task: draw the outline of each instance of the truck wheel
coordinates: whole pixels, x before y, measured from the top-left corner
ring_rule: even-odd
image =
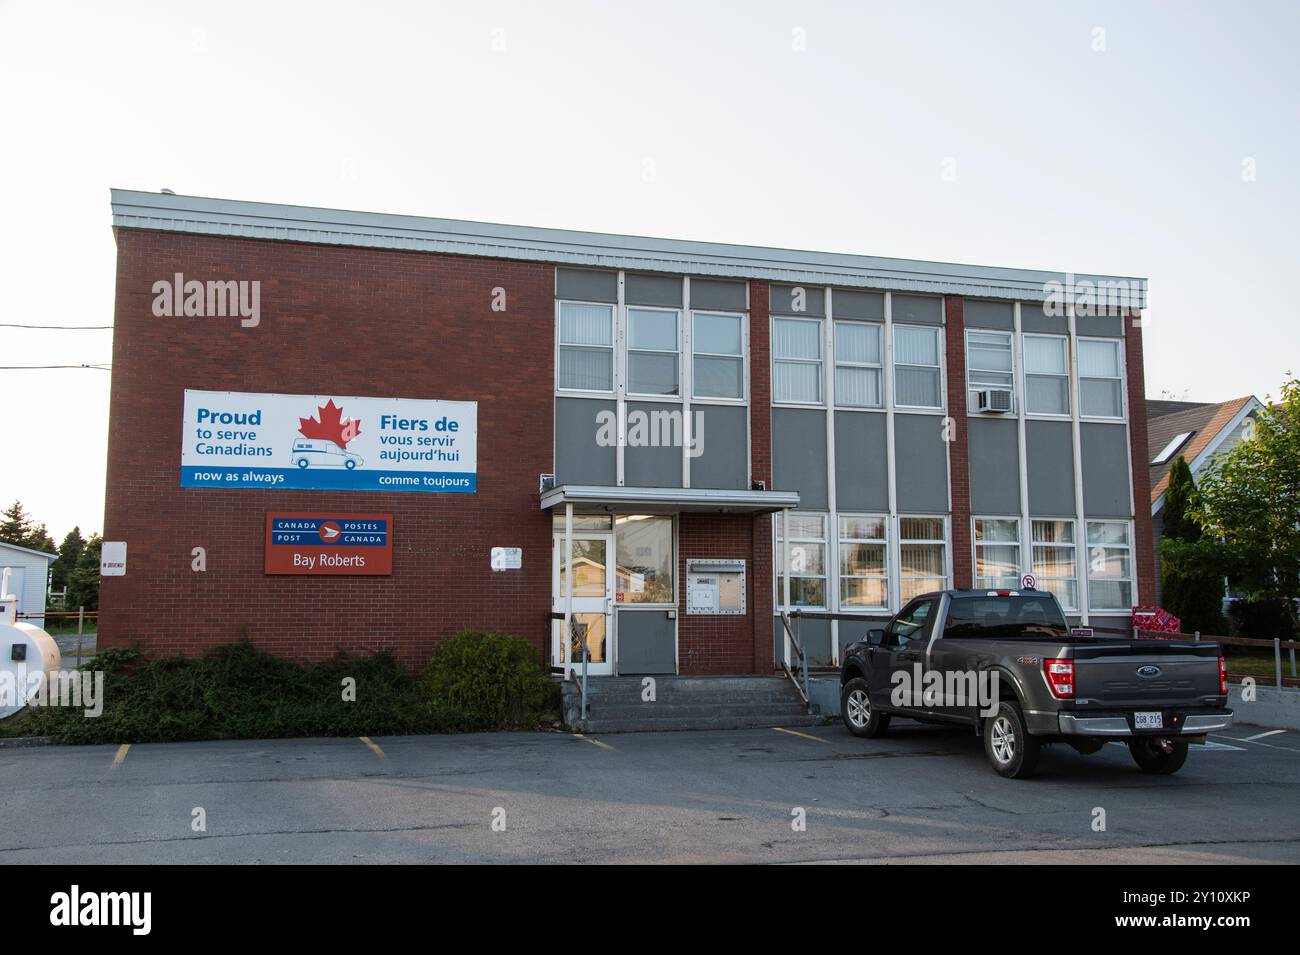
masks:
[[[1041,750],[1041,741],[1029,734],[1019,706],[1011,702],[1001,702],[995,716],[985,720],[983,734],[985,750],[993,769],[1005,778],[1027,778],[1035,772]]]
[[[866,681],[861,678],[853,678],[843,686],[841,694],[841,712],[844,723],[853,735],[866,738],[876,738],[886,734],[891,717],[874,709],[871,705]]]
[[[1144,737],[1129,740],[1128,744],[1132,757],[1143,772],[1154,774],[1171,774],[1179,770],[1185,762],[1188,754],[1188,744],[1184,741],[1165,738]]]

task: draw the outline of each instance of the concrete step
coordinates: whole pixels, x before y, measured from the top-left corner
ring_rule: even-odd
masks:
[[[805,715],[756,715],[747,717],[735,716],[696,717],[687,719],[623,720],[593,718],[586,721],[584,732],[591,734],[609,734],[633,732],[660,732],[702,730],[722,730],[752,728],[785,727],[791,728],[817,725],[822,721],[822,717]]]
[[[744,718],[754,716],[798,716],[807,714],[802,702],[702,705],[666,705],[662,703],[613,706],[589,701],[587,717],[606,720],[652,721],[666,719],[705,719],[713,717],[729,717]]]

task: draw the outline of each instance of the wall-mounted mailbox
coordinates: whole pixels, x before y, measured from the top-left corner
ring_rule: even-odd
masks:
[[[746,562],[742,560],[688,559],[686,563],[687,575],[687,602],[686,611],[688,615],[743,615],[746,611],[745,597],[746,587]]]

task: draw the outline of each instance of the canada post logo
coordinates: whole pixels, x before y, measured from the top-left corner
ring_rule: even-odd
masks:
[[[392,517],[388,514],[345,514],[333,513],[268,513],[266,519],[265,560],[264,570],[267,575],[348,575],[359,576],[392,575]]]

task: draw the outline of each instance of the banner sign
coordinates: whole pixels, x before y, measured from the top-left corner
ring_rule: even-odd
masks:
[[[392,514],[330,513],[267,513],[266,524],[264,572],[269,575],[295,574],[304,575],[392,575]]]
[[[346,396],[263,394],[185,390],[181,471],[181,487],[204,487],[472,493],[476,492],[477,403]]]

